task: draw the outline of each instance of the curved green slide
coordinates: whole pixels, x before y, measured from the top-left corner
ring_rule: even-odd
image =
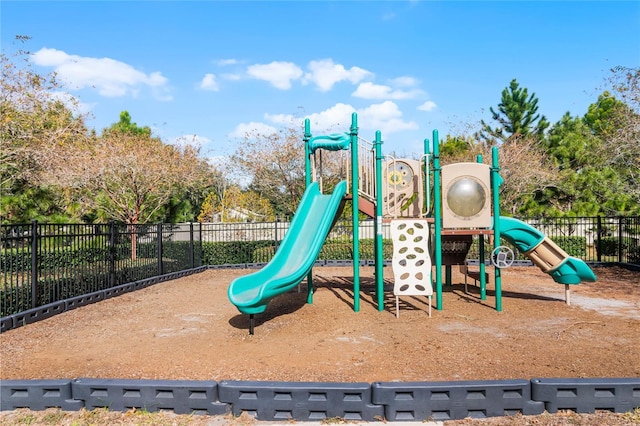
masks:
[[[545,239],[545,235],[535,228],[517,219],[508,217],[499,216],[499,225],[501,236],[512,244],[525,254],[533,249],[537,246]],[[553,278],[555,282],[563,284],[578,284],[583,281],[590,282],[596,282],[596,276],[589,266],[582,260],[568,255],[559,265],[546,272]]]
[[[340,210],[341,203],[346,193],[347,187],[347,181],[341,181],[330,195],[321,193],[317,182],[313,182],[305,191],[288,230],[285,235],[273,258],[265,267],[260,270],[245,276],[239,277],[232,281],[228,288],[228,298],[238,309],[242,313],[251,315],[264,312],[268,303],[273,297],[286,292],[298,285],[310,271],[314,264],[327,236],[331,229]]]

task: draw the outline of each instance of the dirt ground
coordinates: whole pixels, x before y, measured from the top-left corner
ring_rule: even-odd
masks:
[[[233,278],[252,272],[245,270],[210,270],[87,306],[0,334],[0,379],[66,379],[79,378],[296,381],[328,381],[351,382],[469,380],[551,378],[640,377],[640,273],[618,268],[595,268],[598,281],[572,286],[570,307],[564,301],[564,287],[534,267],[515,267],[503,270],[502,312],[496,312],[492,273],[485,301],[479,299],[478,288],[470,285],[464,293],[464,277],[453,267],[453,286],[444,286],[443,310],[432,309],[432,318],[427,317],[427,297],[401,297],[399,319],[395,315],[391,267],[385,268],[385,310],[377,311],[372,267],[361,268],[361,311],[353,312],[352,267],[314,269],[316,288],[312,304],[306,304],[306,284],[299,293],[294,291],[272,299],[265,313],[256,316],[255,334],[250,336],[248,316],[240,314],[227,298],[226,289]]]

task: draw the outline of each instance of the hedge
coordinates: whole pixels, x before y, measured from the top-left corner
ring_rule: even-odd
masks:
[[[88,273],[80,271],[67,271],[66,276],[49,276],[38,280],[37,285],[38,291],[37,307],[53,302],[111,288],[110,273],[106,271]],[[0,307],[0,318],[30,309],[32,305],[32,299],[31,284],[14,287],[6,287],[0,288],[0,299],[2,303]],[[116,270],[114,275],[115,285],[133,282],[157,275],[157,262],[150,262],[147,258],[137,261],[138,265],[127,265]]]
[[[202,242],[202,265],[218,265],[231,264],[254,263],[254,252],[259,248],[273,246],[273,240],[264,240],[260,241],[242,241],[220,242]]]

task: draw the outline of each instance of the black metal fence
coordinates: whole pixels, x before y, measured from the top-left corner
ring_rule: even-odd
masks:
[[[45,224],[34,222],[26,225],[1,225],[0,268],[2,272],[0,287],[0,313],[2,317],[73,297],[95,292],[138,280],[194,268],[202,264],[201,224],[164,224],[142,225],[102,224],[87,225],[77,224]]]
[[[204,266],[229,267],[258,267],[271,259],[288,228],[288,222],[209,224],[198,223],[129,225],[119,224],[43,224],[34,222],[22,225],[2,225],[0,229],[0,317],[4,317],[62,300],[149,278]],[[584,217],[580,218],[552,218],[532,219],[527,222],[551,238],[569,254],[589,262],[640,264],[640,217]],[[332,264],[353,260],[352,223],[340,222],[333,228],[318,258]],[[363,221],[359,229],[361,262],[371,265],[374,259],[374,221]],[[392,249],[388,224],[383,224],[384,258],[390,260]],[[477,238],[467,258],[477,258],[478,242]]]

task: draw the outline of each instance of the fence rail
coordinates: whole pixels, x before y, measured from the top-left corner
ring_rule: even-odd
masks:
[[[203,224],[199,223],[126,225],[122,224],[49,224],[33,222],[19,225],[2,225],[0,229],[0,267],[2,274],[0,285],[0,317],[5,317],[56,302],[137,281],[205,266],[260,265],[270,260],[288,229],[289,222]],[[640,217],[583,217],[579,218],[544,218],[524,220],[555,241],[571,255],[589,262],[640,264]],[[353,260],[351,239],[353,234],[352,224],[347,221],[335,224],[319,256],[324,260]],[[362,221],[360,227],[360,259],[367,264],[374,261],[374,221]],[[390,259],[392,251],[388,224],[383,224],[384,258]],[[467,258],[477,258],[478,242],[476,238]]]

